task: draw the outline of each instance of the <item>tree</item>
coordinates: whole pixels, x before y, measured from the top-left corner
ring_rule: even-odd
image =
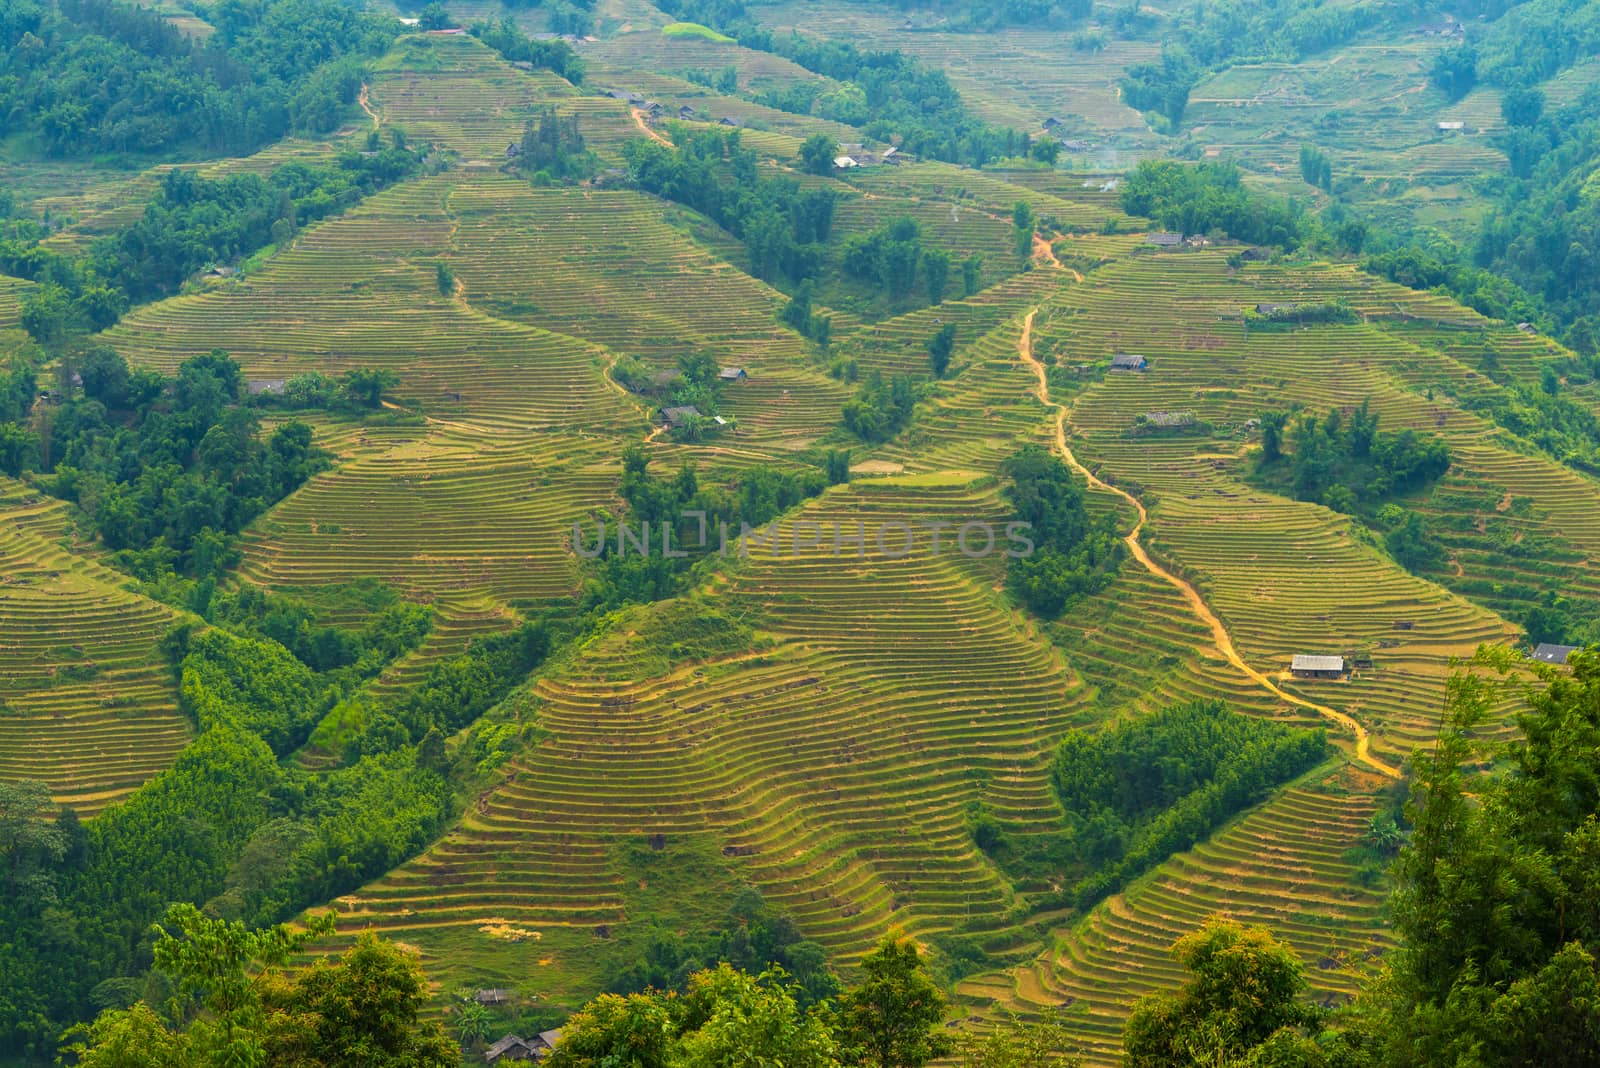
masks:
[[[724,1068],[731,1065],[782,1065],[786,1068],[840,1068],[836,1038],[818,1016],[801,1011],[781,969],[753,976],[724,964],[693,976],[683,997],[684,1030],[673,1063],[688,1068]]]
[[[39,435],[17,423],[0,423],[0,472],[13,477],[19,477],[38,462],[40,447]]]
[[[926,251],[923,258],[923,267],[930,305],[942,304],[947,285],[952,256],[946,251],[934,249]]]
[[[1243,1065],[1254,1052],[1283,1030],[1295,1041],[1298,1028],[1319,1026],[1319,1013],[1301,1000],[1307,985],[1300,958],[1263,928],[1247,928],[1229,919],[1214,916],[1200,929],[1182,937],[1173,945],[1173,955],[1189,973],[1189,978],[1176,993],[1151,993],[1136,1004],[1123,1033],[1126,1061],[1130,1068],[1189,1068],[1194,1065]]]
[[[1531,664],[1535,685],[1510,682],[1529,667],[1505,650],[1485,650],[1447,681],[1445,708],[1436,746],[1417,755],[1408,815],[1415,829],[1394,866],[1393,923],[1400,938],[1387,984],[1372,990],[1389,1062],[1450,1066],[1570,1065],[1591,1068],[1600,1062],[1600,779],[1600,655],[1579,651],[1564,669]],[[1508,744],[1488,746],[1478,732],[1514,694],[1522,697],[1517,734]],[[1505,765],[1503,774],[1483,775],[1476,770],[1488,751]]]
[[[953,353],[956,339],[956,329],[954,324],[946,324],[929,340],[928,349],[934,378],[942,378],[947,370]]]
[[[54,870],[66,854],[68,843],[61,826],[47,821],[53,803],[49,790],[42,782],[24,780],[16,782],[0,782],[0,871],[3,875],[7,897],[32,909],[55,900]]]
[[[448,297],[454,295],[456,283],[454,274],[450,267],[445,262],[441,261],[436,264],[436,284],[440,294]]]
[[[846,449],[839,450],[829,449],[825,457],[825,467],[829,484],[834,485],[850,482],[850,450]]]
[[[1025,201],[1018,201],[1014,206],[1012,217],[1014,226],[1017,254],[1025,259],[1031,255],[1035,233],[1036,220],[1032,207]]]
[[[124,358],[109,346],[98,345],[89,349],[79,361],[78,372],[81,376],[85,395],[101,402],[108,408],[119,408],[126,402],[130,379],[129,368]]]
[[[874,950],[861,960],[862,981],[842,997],[838,1008],[843,1045],[857,1052],[861,1061],[882,1068],[918,1068],[953,1051],[953,1042],[942,1028],[946,1007],[944,995],[928,974],[920,949],[910,938],[890,932],[884,935]]]
[[[427,983],[415,956],[367,932],[337,961],[324,959],[292,977],[280,973],[267,985],[263,999],[268,1012],[266,1049],[271,1063],[382,1068],[457,1068],[461,1053],[437,1022],[419,1025],[419,1012],[429,998]]]
[[[1471,44],[1467,43],[1436,53],[1429,72],[1429,80],[1446,94],[1450,100],[1455,101],[1466,95],[1476,82],[1477,53]]]
[[[831,137],[820,133],[809,136],[800,146],[800,157],[803,169],[808,173],[815,175],[830,175],[834,168],[834,162],[839,153],[838,143]]]
[[[1287,413],[1280,411],[1270,411],[1262,414],[1260,421],[1262,440],[1262,460],[1266,463],[1275,462],[1283,456],[1282,445],[1282,436],[1288,417]]]
[[[1501,104],[1502,116],[1510,127],[1531,127],[1537,124],[1543,113],[1545,102],[1544,93],[1536,87],[1516,86],[1506,90],[1502,98]]]
[[[65,289],[58,285],[44,284],[30,291],[23,299],[20,314],[20,322],[24,330],[39,344],[48,346],[57,344],[76,328],[77,322],[71,297]]]
[[[360,368],[349,371],[344,377],[343,386],[346,397],[352,402],[374,409],[381,407],[384,392],[399,384],[399,377],[395,372],[385,369]]]
[[[981,290],[981,276],[983,264],[983,258],[981,253],[973,253],[966,258],[962,264],[963,289],[965,295],[969,297],[974,295]]]
[[[254,931],[239,922],[208,919],[193,905],[181,904],[169,908],[154,945],[155,968],[177,981],[177,1013],[170,1020],[142,1001],[129,1008],[103,1011],[93,1022],[68,1032],[75,1041],[66,1048],[87,1068],[206,1068],[216,1065],[293,1065],[299,1068],[455,1068],[461,1055],[438,1023],[420,1024],[417,1016],[429,993],[416,959],[368,933],[336,961],[325,959],[296,973],[285,971],[286,961],[312,941],[333,932],[331,913],[315,919],[301,932],[282,925]]]
[[[1061,143],[1053,138],[1044,137],[1033,144],[1031,151],[1032,158],[1036,161],[1053,166],[1057,163],[1062,149]]]
[[[454,25],[454,21],[444,4],[436,1],[424,7],[419,17],[419,28],[423,30],[440,30],[450,28]]]

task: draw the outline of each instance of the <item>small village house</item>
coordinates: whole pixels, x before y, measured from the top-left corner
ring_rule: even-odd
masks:
[[[679,429],[687,425],[691,419],[697,419],[702,417],[702,413],[694,406],[677,406],[661,408],[659,424],[670,429]]]
[[[1341,656],[1301,654],[1294,654],[1291,664],[1291,672],[1294,677],[1302,679],[1339,679],[1345,675],[1345,659]]]
[[[1565,665],[1572,653],[1576,651],[1578,647],[1551,643],[1539,643],[1535,648],[1532,654],[1532,659],[1544,663],[1558,665]]]
[[[1183,244],[1184,238],[1182,234],[1167,232],[1155,232],[1148,235],[1145,243],[1160,248],[1176,248]]]
[[[1118,353],[1113,355],[1110,366],[1111,370],[1145,372],[1148,368],[1148,361],[1143,355],[1124,353]]]
[[[740,367],[724,367],[719,370],[718,376],[721,381],[745,381],[749,377],[746,371]]]

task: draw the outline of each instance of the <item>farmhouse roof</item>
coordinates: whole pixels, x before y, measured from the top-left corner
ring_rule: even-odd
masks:
[[[1299,305],[1292,303],[1258,303],[1255,307],[1256,313],[1262,315],[1270,315],[1295,311]]]
[[[1456,120],[1438,121],[1437,128],[1441,131],[1460,131],[1464,130],[1466,125],[1464,121]]]
[[[488,1005],[504,1003],[512,998],[513,992],[507,989],[499,988],[489,988],[477,991],[473,998],[480,1004]]]
[[[517,69],[528,71],[532,71],[535,67],[531,61],[512,61],[511,66]]]
[[[1193,411],[1187,411],[1169,412],[1165,411],[1146,412],[1143,417],[1146,423],[1160,428],[1172,428],[1194,426],[1197,422],[1197,417]]]
[[[257,380],[247,380],[246,384],[247,394],[253,396],[282,393],[287,382],[283,379],[261,379]]]
[[[742,367],[724,367],[719,370],[719,379],[731,381],[749,378],[747,373]]]
[[[676,406],[663,408],[661,414],[663,419],[672,427],[681,427],[691,418],[701,418],[701,412],[694,406]]]
[[[484,1053],[485,1063],[493,1063],[504,1057],[512,1057],[516,1059],[529,1059],[536,1055],[536,1048],[517,1035],[507,1034],[487,1048]]]
[[[847,169],[860,166],[859,162],[851,156],[839,156],[834,161],[834,166],[839,169]]]
[[[1046,130],[1052,130],[1062,125],[1061,120],[1053,116],[1046,118],[1041,127]]]
[[[1084,152],[1089,151],[1092,147],[1092,143],[1086,140],[1080,139],[1070,139],[1061,141],[1062,148],[1070,152]]]
[[[538,1036],[538,1041],[542,1043],[545,1047],[552,1049],[558,1044],[562,1036],[562,1029],[558,1028],[540,1032]]]
[[[696,113],[694,107],[687,105],[682,105],[678,110],[678,114],[681,119],[692,119]]]
[[[1546,663],[1557,664],[1565,664],[1571,653],[1576,651],[1577,647],[1550,643],[1539,643],[1534,650],[1533,659]]]
[[[1533,334],[1537,333],[1537,329],[1531,322],[1518,322],[1515,328],[1526,334]]]
[[[1148,235],[1146,239],[1147,244],[1163,247],[1175,247],[1183,243],[1183,235],[1169,232],[1156,232]]]
[[[1325,672],[1343,672],[1345,664],[1344,658],[1340,656],[1299,654],[1294,654],[1290,668],[1294,671]]]
[[[739,122],[733,118],[727,117],[723,117],[717,121],[719,126],[734,127],[739,126]]]
[[[1147,367],[1147,361],[1144,356],[1136,354],[1119,353],[1113,355],[1111,362],[1112,369],[1127,369],[1142,370]]]

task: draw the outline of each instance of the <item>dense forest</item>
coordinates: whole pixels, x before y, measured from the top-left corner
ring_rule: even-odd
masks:
[[[8,46],[0,55],[0,116],[5,116],[3,133],[25,133],[53,156],[79,156],[97,153],[248,153],[293,131],[319,133],[334,129],[358,94],[365,62],[386,50],[401,28],[393,19],[365,13],[339,0],[244,0],[200,7],[215,29],[203,45],[192,42],[156,12],[111,0],[13,0],[0,9],[0,37]]]

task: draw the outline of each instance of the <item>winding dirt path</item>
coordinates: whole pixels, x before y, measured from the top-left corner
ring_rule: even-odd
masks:
[[[630,112],[635,123],[646,136],[660,144],[670,148],[676,147],[673,143],[649,125],[639,108],[630,108]]]
[[[381,129],[381,122],[379,116],[370,105],[369,85],[362,83],[358,97],[358,103],[361,108],[372,120],[374,130]]]
[[[1354,735],[1356,761],[1387,777],[1399,779],[1400,771],[1371,754],[1369,735],[1365,727],[1347,714],[1286,692],[1271,679],[1249,665],[1238,652],[1226,628],[1191,584],[1154,561],[1138,538],[1149,517],[1140,499],[1098,478],[1077,459],[1067,443],[1066,428],[1068,408],[1051,400],[1045,367],[1033,354],[1032,329],[1037,312],[1035,308],[1026,315],[1018,344],[1018,354],[1032,371],[1037,381],[1036,394],[1041,403],[1056,411],[1055,442],[1057,451],[1068,464],[1085,477],[1090,487],[1114,494],[1136,508],[1138,521],[1124,540],[1135,559],[1151,573],[1175,587],[1183,596],[1194,612],[1210,629],[1217,649],[1228,662],[1253,682],[1287,703],[1313,711]]]

